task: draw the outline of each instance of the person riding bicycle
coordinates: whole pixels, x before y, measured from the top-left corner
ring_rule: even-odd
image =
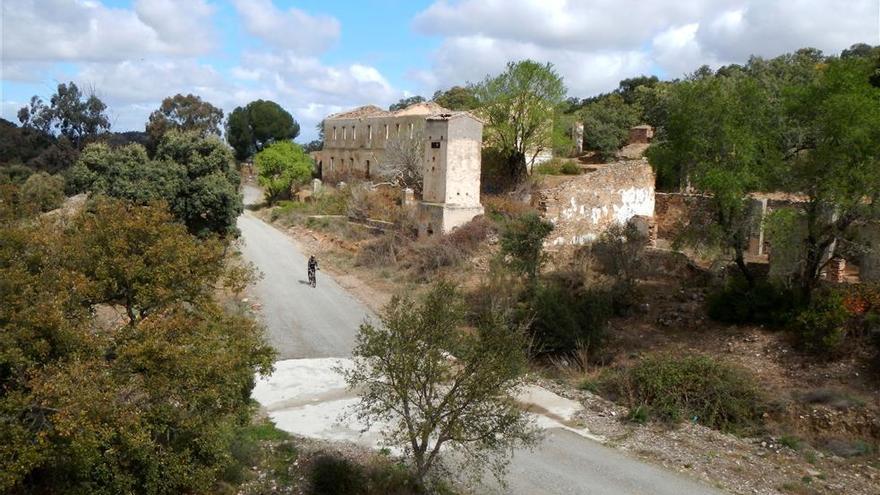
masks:
[[[316,271],[318,268],[318,263],[314,255],[311,255],[308,261],[308,267],[307,265],[309,283],[312,287],[316,287]]]

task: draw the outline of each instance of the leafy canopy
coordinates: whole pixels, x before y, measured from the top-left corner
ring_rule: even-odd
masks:
[[[226,135],[228,143],[233,147],[237,159],[246,160],[273,142],[294,139],[299,135],[300,127],[294,118],[277,103],[266,100],[256,100],[243,107],[238,107],[230,114],[226,124]]]
[[[219,136],[221,132],[220,124],[223,118],[223,111],[196,95],[190,94],[186,95],[178,94],[172,97],[165,97],[158,109],[152,112],[146,125],[146,131],[152,143],[158,143],[164,134],[171,129],[196,132],[203,137],[212,134]]]
[[[486,120],[485,138],[488,145],[496,148],[507,157],[508,172],[512,178],[521,179],[527,174],[527,167],[539,153],[553,146],[552,126],[557,110],[564,100],[566,90],[561,77],[549,62],[543,65],[531,60],[508,63],[506,71],[496,77],[488,77],[474,88],[481,114]]]
[[[257,171],[259,184],[264,188],[267,201],[272,203],[290,193],[293,186],[304,183],[311,177],[314,167],[313,161],[300,146],[290,141],[280,141],[272,144],[261,151],[253,158]]]
[[[488,466],[499,479],[514,446],[533,444],[536,434],[523,411],[514,402],[512,395],[526,366],[523,330],[509,328],[499,314],[487,315],[469,332],[462,328],[466,322],[466,308],[457,290],[448,283],[440,282],[433,286],[422,302],[417,303],[406,297],[394,297],[384,310],[380,325],[361,324],[354,352],[355,366],[344,371],[349,386],[362,391],[362,400],[357,407],[359,416],[368,422],[378,421],[387,422],[391,427],[383,433],[386,443],[403,449],[412,462],[418,479],[422,480],[439,467],[441,449],[447,444],[456,454],[460,469],[477,475]]]

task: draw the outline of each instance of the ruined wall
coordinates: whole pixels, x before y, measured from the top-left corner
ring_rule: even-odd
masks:
[[[581,244],[593,241],[610,225],[624,223],[636,215],[653,217],[655,207],[654,174],[647,161],[637,160],[609,164],[591,172],[574,177],[552,188],[541,191],[541,198],[547,219],[554,223],[555,227],[548,240],[551,245]]]

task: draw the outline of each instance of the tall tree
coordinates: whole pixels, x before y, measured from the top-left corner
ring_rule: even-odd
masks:
[[[418,95],[402,98],[396,103],[389,105],[389,111],[395,111],[403,109],[409,106],[417,103],[421,103],[426,101],[424,97]]]
[[[856,222],[880,216],[880,96],[880,88],[873,86],[870,79],[875,69],[874,61],[858,57],[829,60],[818,72],[818,76],[812,83],[793,87],[785,95],[792,120],[804,130],[801,141],[792,144],[787,151],[789,159],[778,177],[778,184],[786,190],[806,196],[806,201],[799,204],[799,216],[804,227],[801,240],[803,260],[798,278],[803,296],[809,298],[826,263],[834,257],[841,242],[852,239],[852,227]]]
[[[476,97],[474,88],[470,86],[454,86],[445,91],[437,90],[431,100],[443,107],[452,110],[471,110],[477,108],[479,103]]]
[[[146,125],[146,131],[155,147],[165,132],[171,129],[196,132],[202,136],[206,136],[210,134],[220,135],[223,116],[223,111],[196,95],[189,94],[185,96],[180,93],[172,97],[165,98],[158,109],[152,112]]]
[[[757,224],[750,207],[748,193],[763,190],[773,170],[778,169],[781,158],[779,122],[781,106],[771,104],[767,94],[754,79],[742,77],[708,77],[698,76],[678,85],[673,89],[665,139],[649,148],[649,158],[658,170],[658,176],[672,176],[710,195],[711,212],[707,218],[696,212],[690,219],[683,241],[692,245],[718,247],[729,253],[750,285],[754,284],[755,279],[745,262],[744,256],[752,230]]]
[[[486,135],[487,143],[501,152],[506,158],[507,171],[514,180],[522,180],[528,173],[527,164],[532,164],[536,156],[553,145],[552,132],[554,117],[565,96],[566,91],[561,77],[549,62],[543,65],[531,60],[508,63],[506,72],[494,77],[488,77],[476,87],[476,94],[482,116],[487,120]]]
[[[587,148],[598,151],[602,158],[606,160],[613,159],[621,147],[626,144],[630,128],[638,124],[641,117],[639,108],[626,102],[623,96],[617,93],[610,93],[588,104],[581,109],[579,114],[584,124],[584,140]]]
[[[230,114],[226,124],[226,132],[227,140],[235,151],[236,158],[240,160],[246,160],[272,142],[284,140],[292,140],[298,136],[300,131],[300,126],[292,116],[277,103],[266,100],[256,100],[243,107],[238,107]]]
[[[59,84],[55,93],[50,99],[50,104],[46,105],[39,97],[35,96],[30,100],[30,105],[19,110],[18,117],[24,126],[31,127],[47,132],[52,128],[56,129],[64,136],[69,139],[80,149],[87,140],[110,128],[110,122],[105,113],[106,105],[92,92],[86,97],[74,82]]]
[[[487,315],[470,331],[464,330],[467,312],[461,297],[452,285],[442,282],[435,285],[420,305],[408,298],[394,297],[384,310],[380,325],[361,324],[354,351],[355,367],[344,371],[349,386],[363,391],[357,414],[368,422],[379,421],[388,422],[390,427],[383,432],[387,444],[403,449],[413,463],[417,478],[423,481],[440,462],[442,449],[447,446],[456,453],[445,460],[460,459],[459,468],[476,475],[488,466],[500,481],[513,447],[533,444],[537,434],[525,414],[515,403],[512,396],[526,365],[523,330],[509,328],[499,315]]]

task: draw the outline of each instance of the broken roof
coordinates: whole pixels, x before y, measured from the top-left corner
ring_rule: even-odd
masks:
[[[415,103],[393,113],[393,115],[398,116],[432,115],[444,113],[452,113],[452,111],[443,107],[440,105],[432,101],[427,101],[425,102]]]
[[[365,105],[346,111],[333,114],[327,117],[326,120],[345,119],[351,119],[369,117],[389,116],[393,114],[375,105]]]

